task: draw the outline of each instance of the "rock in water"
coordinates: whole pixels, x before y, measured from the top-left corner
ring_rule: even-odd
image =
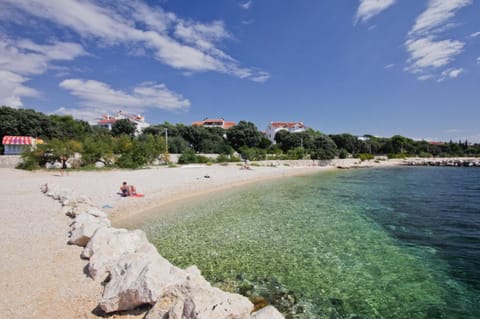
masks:
[[[271,306],[267,306],[267,307],[261,309],[250,316],[250,319],[284,319],[284,317],[275,307]]]

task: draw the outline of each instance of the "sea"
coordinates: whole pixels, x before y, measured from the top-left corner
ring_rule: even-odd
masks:
[[[472,318],[480,318],[480,168],[424,167],[395,167],[330,171],[311,175],[285,178],[248,185],[172,206],[158,207],[158,213],[137,223],[135,227],[143,229],[162,255],[180,268],[196,264],[212,285],[247,296],[258,306],[273,304],[288,318],[346,318],[350,319],[377,318]]]

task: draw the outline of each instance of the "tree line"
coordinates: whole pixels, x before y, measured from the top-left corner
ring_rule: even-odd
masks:
[[[111,131],[68,116],[52,115],[25,109],[18,109],[2,106],[0,110],[0,138],[6,135],[25,135],[42,138],[47,142],[24,154],[23,167],[32,169],[44,166],[48,162],[53,162],[61,156],[73,158],[74,165],[80,167],[91,166],[100,161],[107,166],[134,168],[150,164],[161,157],[168,163],[168,153],[182,154],[180,163],[207,162],[212,160],[198,154],[205,153],[220,154],[219,161],[238,161],[242,159],[256,160],[275,159],[315,159],[324,160],[351,157],[369,158],[379,154],[395,157],[419,156],[424,157],[480,156],[480,144],[471,145],[466,141],[451,142],[433,144],[426,141],[417,141],[398,135],[388,138],[384,138],[367,135],[360,138],[348,133],[328,135],[311,129],[298,133],[291,133],[284,130],[277,132],[274,144],[251,122],[241,121],[236,125],[226,130],[215,127],[211,128],[180,124],[163,123],[145,128],[140,135],[135,135],[136,125],[128,120],[120,120],[113,124]]]

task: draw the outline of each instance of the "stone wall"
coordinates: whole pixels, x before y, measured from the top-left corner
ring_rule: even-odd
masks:
[[[0,168],[15,168],[21,161],[21,156],[19,155],[1,155],[0,158]]]

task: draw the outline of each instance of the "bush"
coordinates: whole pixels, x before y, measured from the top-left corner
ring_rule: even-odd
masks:
[[[197,157],[193,149],[189,148],[186,148],[182,153],[182,154],[179,159],[179,164],[184,164],[197,163]]]
[[[232,155],[228,156],[224,154],[221,154],[217,157],[216,162],[219,163],[237,162],[239,162],[241,161],[240,158]]]
[[[39,164],[37,160],[34,156],[22,156],[22,162],[18,164],[16,168],[21,169],[32,171],[40,168]]]
[[[255,148],[241,147],[239,151],[243,159],[247,159],[252,161],[255,160],[265,160],[266,158],[266,150],[264,149]]]
[[[426,158],[430,158],[434,156],[430,153],[424,152],[420,152],[419,155],[419,157]]]
[[[358,156],[361,161],[370,160],[374,159],[374,155],[367,153],[360,153],[362,154],[358,154]]]
[[[397,153],[393,154],[388,154],[388,158],[391,159],[403,159],[407,158],[407,154],[405,153]]]
[[[305,150],[303,147],[299,147],[288,150],[287,156],[289,160],[299,160],[304,158],[306,154]]]
[[[344,159],[348,158],[349,153],[348,152],[348,151],[342,148],[342,149],[339,150],[338,155],[340,159]]]

